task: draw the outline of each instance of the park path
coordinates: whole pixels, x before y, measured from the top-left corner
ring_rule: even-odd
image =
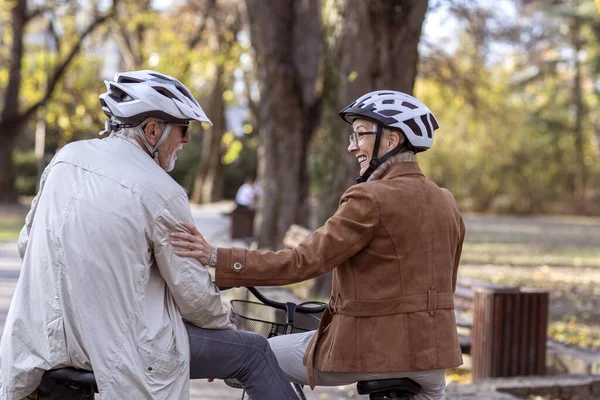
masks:
[[[196,226],[211,243],[218,246],[230,246],[247,247],[244,242],[229,240],[229,218],[227,214],[232,208],[231,203],[217,203],[208,205],[192,206],[192,213]],[[18,254],[16,242],[0,242],[0,332],[2,332],[10,303],[18,280],[21,265],[21,261]],[[190,396],[191,400],[235,400],[241,398],[241,390],[230,388],[221,381],[210,383],[204,380],[195,380],[191,382]],[[318,388],[314,391],[306,389],[306,396],[308,400],[316,400],[320,399],[335,400],[357,399],[362,397],[355,394],[355,385],[343,387]],[[223,293],[224,301],[228,302],[230,295],[228,291]]]

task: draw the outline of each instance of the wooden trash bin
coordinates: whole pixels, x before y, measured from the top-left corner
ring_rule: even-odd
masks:
[[[253,237],[253,228],[255,213],[253,210],[247,207],[243,207],[237,206],[231,213],[230,235],[231,239],[245,238],[249,238]]]
[[[474,382],[483,379],[493,377],[505,377],[531,375],[546,375],[546,350],[548,315],[548,291],[520,288],[475,288],[471,354],[472,360],[472,378]]]

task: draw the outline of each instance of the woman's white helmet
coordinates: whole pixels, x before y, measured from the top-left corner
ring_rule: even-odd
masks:
[[[379,90],[365,94],[339,112],[339,115],[347,122],[352,124],[353,120],[360,117],[372,120],[384,127],[394,128],[403,132],[409,142],[416,151],[424,151],[432,146],[435,130],[440,127],[432,111],[420,101],[414,97],[404,93],[390,90]]]
[[[102,109],[110,119],[112,127],[130,127],[138,125],[148,118],[153,117],[172,123],[180,124],[195,120],[213,125],[188,89],[179,81],[171,76],[150,70],[117,73],[112,81],[105,81],[107,92],[99,96]]]

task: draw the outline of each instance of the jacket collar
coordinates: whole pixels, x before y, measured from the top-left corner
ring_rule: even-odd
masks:
[[[381,179],[391,179],[402,176],[409,175],[424,175],[416,161],[410,162],[398,162],[391,165],[388,168],[381,177]]]

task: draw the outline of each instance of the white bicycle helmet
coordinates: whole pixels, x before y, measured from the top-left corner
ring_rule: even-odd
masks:
[[[342,119],[351,124],[355,118],[364,118],[374,121],[377,125],[377,131],[373,154],[369,167],[363,176],[358,178],[358,182],[364,182],[378,166],[390,157],[404,149],[398,147],[379,158],[378,151],[383,127],[399,130],[404,134],[412,149],[416,152],[425,151],[432,146],[435,130],[439,128],[439,124],[433,113],[420,101],[412,96],[401,92],[389,90],[378,90],[363,95],[339,112]]]
[[[410,95],[400,92],[388,90],[380,90],[365,94],[343,109],[339,114],[345,121],[351,124],[355,118],[362,117],[372,120],[385,127],[398,129],[402,131],[411,145],[418,151],[424,151],[432,146],[435,130],[439,128],[439,124],[433,113],[422,102]]]
[[[116,73],[113,81],[104,81],[108,91],[99,96],[102,109],[110,120],[105,122],[105,129],[99,133],[102,134],[128,127],[135,127],[137,133],[155,159],[158,148],[168,137],[173,124],[186,124],[193,120],[213,125],[188,89],[179,81],[171,76],[149,70]],[[167,126],[159,142],[153,147],[146,140],[141,124],[151,117],[157,118],[166,122]]]

